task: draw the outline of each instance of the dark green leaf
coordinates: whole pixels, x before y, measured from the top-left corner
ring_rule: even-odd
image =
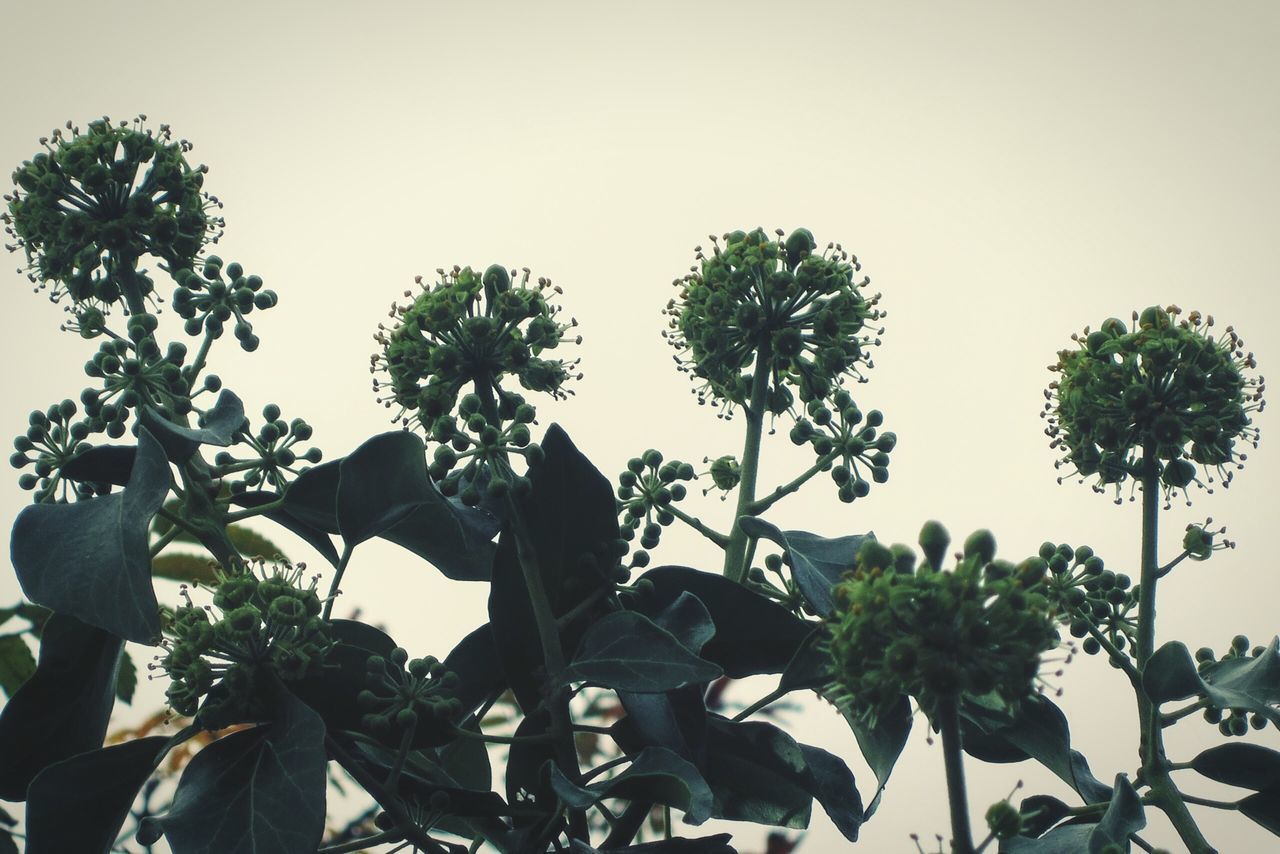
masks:
[[[1181,642],[1173,641],[1163,645],[1150,656],[1142,674],[1143,687],[1149,698],[1157,704],[1194,696],[1201,692],[1203,685],[1187,646]]]
[[[644,749],[623,772],[612,778],[589,786],[598,798],[619,798],[663,804],[681,810],[685,815],[685,822],[692,825],[700,824],[710,817],[713,805],[713,793],[699,771],[692,763],[661,747],[650,747]]]
[[[284,693],[272,724],[236,732],[221,738],[197,753],[183,773],[168,812],[155,819],[175,854],[246,854],[268,851],[278,854],[314,854],[324,832],[326,775],[325,727],[320,717],[305,704]]]
[[[1272,788],[1265,791],[1256,793],[1240,801],[1237,806],[1238,810],[1246,816],[1274,834],[1280,837],[1280,788]]]
[[[154,435],[171,461],[178,464],[186,463],[196,452],[202,444],[226,447],[233,443],[234,437],[245,425],[245,414],[241,400],[231,390],[223,389],[213,406],[202,415],[202,426],[194,428],[172,422],[156,409],[144,405],[140,410],[140,423]]]
[[[874,722],[853,714],[844,708],[840,710],[852,729],[864,759],[877,778],[876,792],[864,812],[863,821],[869,819],[876,811],[893,768],[905,745],[911,729],[913,720],[910,702],[904,694],[895,705],[891,713],[881,715]]]
[[[831,589],[840,581],[843,574],[853,568],[856,554],[863,541],[875,535],[853,535],[830,539],[802,531],[783,531],[770,523],[758,518],[744,517],[738,523],[748,535],[773,541],[786,551],[790,562],[793,578],[801,593],[816,613],[823,617],[829,617],[835,609]]]
[[[736,849],[730,846],[731,834],[723,833],[712,836],[696,838],[676,838],[644,843],[618,848],[607,848],[608,854],[736,854]],[[572,854],[603,854],[587,844],[574,840],[569,849]]]
[[[1088,848],[1089,854],[1099,854],[1108,843],[1116,843],[1127,849],[1130,837],[1146,826],[1144,810],[1139,796],[1124,774],[1117,774],[1112,795],[1108,807],[1101,820],[1095,827],[1089,838]]]
[[[107,483],[116,486],[123,486],[128,483],[136,452],[136,447],[131,445],[104,445],[87,449],[79,454],[62,468],[63,476],[76,482]]]
[[[35,660],[27,643],[22,634],[0,635],[0,687],[7,697],[12,697],[21,685],[35,672],[36,666]]]
[[[117,699],[126,704],[131,704],[138,682],[138,676],[136,666],[128,652],[122,650],[116,679],[115,692]]]
[[[627,715],[612,726],[613,736],[627,752],[634,752],[645,746],[661,746],[696,763],[700,762],[705,738],[707,714],[703,686],[697,684],[660,694],[647,694],[618,691],[617,695]]]
[[[1090,840],[1096,824],[1073,824],[1055,828],[1040,838],[1017,837],[1002,843],[999,849],[1000,854],[1081,854],[1089,851]]]
[[[163,502],[171,483],[171,471],[158,443],[145,428],[139,430],[139,446],[130,480],[122,492],[66,504],[34,504],[21,511],[14,525],[11,542],[12,559],[25,593],[31,600],[138,643],[155,644],[161,630],[158,606],[151,581],[148,533],[150,521]]]
[[[263,512],[263,516],[298,536],[318,551],[328,561],[335,566],[339,563],[339,555],[329,535],[323,530],[297,517],[286,509],[276,509]],[[232,497],[232,502],[240,506],[251,508],[276,501],[279,497],[278,493],[262,490],[241,493]],[[305,471],[301,477],[307,476]]]
[[[1059,822],[1070,814],[1071,808],[1064,802],[1049,795],[1032,795],[1022,800],[1018,810],[1023,818],[1023,836],[1037,837],[1042,835]]]
[[[814,627],[797,617],[784,607],[719,574],[684,567],[666,566],[649,570],[641,577],[653,585],[651,592],[626,605],[652,617],[668,607],[685,592],[695,595],[707,608],[715,625],[716,632],[699,653],[703,658],[721,666],[731,679],[766,673],[782,673]]]
[[[339,467],[343,459],[339,458],[309,468],[290,484],[285,493],[284,510],[295,519],[315,529],[330,534],[337,534],[340,530],[337,518],[336,503],[340,476]]]
[[[457,738],[437,750],[437,759],[442,770],[461,787],[480,792],[489,792],[492,786],[492,770],[486,743],[478,739],[466,738]]]
[[[408,802],[417,804],[424,809],[429,807],[432,795],[440,792],[449,795],[449,811],[453,816],[492,818],[510,812],[500,796],[484,787],[475,789],[454,778],[447,769],[436,762],[437,755],[432,751],[414,751],[409,754],[401,776],[397,794]],[[397,750],[376,745],[363,741],[354,743],[338,734],[334,738],[348,746],[348,753],[363,767],[379,779],[385,779],[394,764]],[[459,743],[464,741],[483,747],[483,743],[463,738]]]
[[[1280,638],[1274,638],[1260,655],[1230,659],[1209,665],[1199,674],[1205,685],[1205,693],[1218,708],[1245,709],[1263,716],[1273,724],[1280,726],[1280,711],[1275,706],[1280,703]]]
[[[438,495],[429,482],[426,471],[425,450],[422,439],[410,432],[398,430],[371,437],[340,462],[335,506],[340,533],[349,548],[380,534],[401,521],[416,508]]]
[[[36,777],[30,786],[27,813],[27,854],[65,854],[69,852],[105,852],[112,848],[138,791],[154,771],[158,757],[168,740],[167,736],[152,736],[80,754],[49,766]]]
[[[600,795],[595,791],[572,782],[560,770],[553,760],[547,760],[541,770],[541,775],[546,776],[549,781],[551,789],[563,804],[568,808],[582,810],[590,806],[600,799]]]
[[[813,780],[800,747],[790,736],[772,724],[761,722],[731,722],[714,715],[709,720],[706,757],[702,773],[714,795],[713,817],[791,828],[808,827],[811,812]]]
[[[694,595],[685,591],[676,600],[653,617],[654,624],[668,632],[693,653],[698,654],[706,644],[716,633],[716,627],[706,606]]]
[[[576,449],[560,426],[552,424],[541,443],[546,459],[530,468],[531,492],[514,500],[553,614],[561,618],[584,601],[612,588],[612,574],[617,565],[618,529],[614,495],[609,481]],[[527,712],[541,700],[540,674],[545,668],[539,638],[516,542],[516,533],[510,523],[501,536],[494,560],[489,605],[490,624],[506,677],[521,707]],[[603,597],[595,610],[589,609],[560,630],[562,648],[569,652],[576,649],[587,627],[598,613],[609,610]]]
[[[490,579],[496,547],[492,540],[497,528],[496,520],[485,511],[475,508],[460,507],[436,493],[430,500],[415,509],[401,521],[381,533],[381,537],[406,549],[429,562],[446,577],[458,581],[486,581]]]
[[[564,683],[583,681],[634,693],[661,693],[691,684],[710,681],[722,675],[721,668],[700,658],[684,646],[672,635],[638,612],[619,611],[602,618],[589,629],[583,640],[581,650],[568,667],[562,679]]]
[[[526,742],[513,743],[508,756],[505,777],[506,798],[508,803],[532,809],[544,814],[549,814],[557,809],[558,796],[544,770],[547,763],[555,764],[555,749],[549,741]],[[544,708],[525,716],[515,731],[516,738],[545,735],[550,729],[550,715]],[[540,820],[532,815],[515,818],[515,826],[519,828],[536,825]]]
[[[851,842],[857,842],[860,826],[863,821],[863,805],[852,774],[843,760],[824,750],[807,744],[799,744],[813,781],[810,792],[821,805],[838,830]]]
[[[0,711],[0,798],[17,801],[25,799],[28,785],[39,772],[51,764],[102,745],[114,701],[117,665],[123,642],[117,637],[65,614],[55,614],[45,623],[36,672],[26,681]]]
[[[831,656],[823,647],[822,641],[826,638],[826,630],[820,627],[813,630],[797,650],[783,672],[779,684],[779,690],[790,691],[809,689],[819,690],[831,682]]]
[[[1235,742],[1221,745],[1204,751],[1194,758],[1191,763],[1193,768],[1204,776],[1221,783],[1259,791],[1275,788],[1280,789],[1280,752],[1255,744]]]
[[[460,681],[454,696],[458,698],[462,705],[461,717],[469,716],[487,699],[506,689],[507,685],[490,626],[486,623],[463,638],[448,655],[444,661],[446,669],[457,674]]]

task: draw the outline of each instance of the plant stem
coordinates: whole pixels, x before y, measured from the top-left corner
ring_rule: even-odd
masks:
[[[1168,761],[1165,757],[1158,705],[1152,702],[1140,685],[1136,692],[1139,718],[1140,740],[1139,752],[1143,779],[1150,787],[1150,801],[1165,813],[1192,854],[1211,854],[1216,851],[1202,835],[1181,794],[1169,775]],[[1160,572],[1157,554],[1158,525],[1161,495],[1154,444],[1148,441],[1143,448],[1141,570],[1136,645],[1136,667],[1143,673],[1155,649],[1156,588]]]
[[[672,505],[667,505],[666,509],[674,516],[701,534],[721,549],[726,548],[730,538],[710,528],[698,518],[689,515]]]
[[[339,587],[353,550],[352,545],[346,544],[342,553],[327,595],[322,616],[325,621],[330,619],[334,603],[339,592]]]
[[[833,451],[818,458],[816,462],[808,469],[790,482],[774,489],[772,493],[753,502],[746,511],[750,515],[757,516],[763,513],[780,499],[797,491],[809,480],[819,473],[839,456],[838,452]]]
[[[737,522],[741,516],[748,515],[755,498],[764,417],[767,399],[771,360],[771,345],[767,339],[759,344],[752,384],[751,396],[745,408],[747,422],[743,453],[740,461],[737,503],[727,546],[723,572],[726,577],[740,583],[745,579],[748,571],[747,560],[748,535]]]
[[[941,736],[950,811],[953,854],[975,854],[968,810],[966,786],[964,776],[957,705],[954,701],[948,701],[938,705],[937,720]]]
[[[387,831],[378,834],[337,844],[319,849],[317,854],[347,854],[347,852],[355,852],[364,851],[375,845],[400,841],[405,837],[397,831]]]

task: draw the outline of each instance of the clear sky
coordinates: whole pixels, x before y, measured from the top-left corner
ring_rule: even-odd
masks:
[[[740,451],[740,421],[724,424],[696,404],[660,336],[662,308],[705,236],[739,228],[803,226],[858,253],[889,314],[870,383],[854,390],[863,409],[881,408],[899,438],[890,481],[850,507],[824,479],[774,509],[773,521],[834,536],[873,530],[885,541],[912,541],[926,518],[941,519],[956,537],[990,526],[1005,557],[1027,556],[1045,539],[1090,544],[1117,570],[1132,569],[1138,555],[1138,509],[1056,481],[1040,411],[1050,363],[1075,330],[1156,302],[1200,309],[1238,327],[1265,374],[1280,366],[1276,287],[1280,184],[1280,8],[1270,2],[697,3],[165,2],[33,4],[2,0],[7,85],[0,90],[0,166],[15,166],[37,150],[36,139],[65,121],[146,114],[197,145],[191,157],[210,166],[206,187],[226,202],[227,233],[217,252],[263,277],[281,303],[254,323],[262,348],[247,357],[229,339],[213,351],[212,366],[255,412],[270,400],[315,425],[315,440],[332,459],[390,425],[370,390],[371,333],[415,275],[455,264],[525,266],[563,286],[565,311],[580,320],[584,377],[567,403],[539,405],[543,425],[555,419],[611,478],[647,446],[689,460]],[[1277,630],[1274,554],[1280,462],[1262,414],[1263,445],[1231,488],[1164,514],[1166,557],[1171,557],[1186,523],[1214,516],[1241,548],[1177,571],[1161,587],[1159,637],[1222,649],[1237,631],[1263,643]],[[380,621],[415,654],[441,654],[484,618],[484,589],[449,583],[393,545],[367,544],[356,554],[343,602]],[[56,330],[61,314],[11,271],[0,294],[1,426],[18,435],[30,409],[78,395],[91,345]],[[1132,700],[1122,679],[1099,659],[1076,661],[1060,681],[1078,743],[1103,779],[1136,768]],[[912,851],[907,833],[947,833],[941,754],[918,728],[876,818],[864,828],[862,851]],[[850,735],[830,708],[812,703],[793,717],[794,733],[847,757],[864,792],[874,787]],[[1037,768],[970,764],[974,817],[1025,778],[1030,790],[1066,794]],[[1261,851],[1275,840],[1240,817],[1206,817],[1206,834],[1225,851]],[[789,479],[809,462],[780,434],[767,444],[762,487]],[[718,567],[696,536],[669,538],[654,562]],[[1176,728],[1170,750],[1184,760],[1218,735],[1194,718]],[[805,852],[843,850],[819,809]],[[14,478],[0,492],[6,520],[27,502]],[[725,528],[730,507],[710,498],[696,511]],[[0,603],[19,595],[13,576],[0,572]],[[160,334],[182,335],[167,313]],[[1250,738],[1275,747],[1274,728]],[[1158,819],[1148,838],[1169,839]]]

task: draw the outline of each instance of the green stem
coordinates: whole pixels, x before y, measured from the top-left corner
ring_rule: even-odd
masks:
[[[541,735],[517,737],[492,735],[474,730],[470,730],[455,726],[451,731],[454,736],[488,743],[512,745],[520,744],[543,743],[553,741],[555,736],[550,733]]]
[[[247,519],[262,515],[268,512],[282,508],[286,502],[281,498],[277,500],[233,513],[227,515],[226,520],[228,524],[239,522]]]
[[[736,722],[746,719],[751,715],[776,701],[786,695],[790,691],[779,688],[771,692],[735,715],[732,720]]]
[[[757,516],[762,514],[780,499],[796,492],[809,480],[822,471],[839,456],[838,452],[833,451],[818,458],[816,462],[808,469],[790,482],[774,489],[772,493],[752,503],[747,509],[747,515]]]
[[[330,619],[334,603],[339,592],[339,587],[354,548],[350,545],[346,544],[342,553],[327,595],[322,616],[325,621]]]
[[[1149,800],[1165,813],[1191,854],[1211,854],[1216,851],[1205,839],[1187,808],[1186,803],[1170,776],[1164,750],[1158,705],[1152,702],[1140,686],[1136,692],[1139,718],[1141,771],[1143,779],[1150,787]],[[1158,525],[1161,495],[1154,444],[1148,441],[1143,448],[1141,570],[1135,650],[1137,669],[1143,673],[1155,649],[1156,588],[1160,570],[1157,554]]]
[[[747,560],[748,535],[739,524],[739,519],[748,514],[755,498],[764,417],[767,400],[771,360],[771,344],[766,340],[759,345],[752,384],[751,396],[745,408],[747,423],[743,451],[739,469],[740,477],[737,500],[730,536],[727,546],[723,574],[732,580],[741,583],[746,577],[748,569]]]
[[[401,741],[393,765],[388,774],[385,786],[389,791],[397,791],[400,778],[409,754],[417,727],[416,721],[413,726],[407,728],[402,736]]]
[[[156,557],[162,550],[183,532],[176,525],[158,539],[150,548],[149,556],[152,558]]]
[[[347,852],[356,852],[365,851],[376,845],[401,841],[404,837],[399,831],[387,831],[377,834],[318,849],[317,854],[347,854]]]
[[[721,549],[726,548],[730,538],[710,528],[698,518],[690,516],[673,505],[668,505],[665,509],[671,512],[673,516],[688,525],[701,534]]]
[[[185,377],[192,388],[192,392],[196,391],[194,383],[205,366],[207,357],[214,339],[212,335],[206,331],[206,334],[203,340],[194,360],[190,363],[188,375]]]
[[[941,736],[950,811],[953,854],[975,854],[969,817],[959,729],[958,711],[954,700],[940,704],[937,710],[937,721]]]

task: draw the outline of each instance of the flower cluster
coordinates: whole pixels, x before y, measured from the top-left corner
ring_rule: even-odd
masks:
[[[531,464],[542,461],[544,453],[539,445],[531,443],[530,425],[535,419],[535,409],[518,394],[510,393],[503,398],[505,405],[498,408],[499,423],[495,425],[485,413],[482,400],[476,393],[462,395],[457,407],[461,420],[444,418],[437,420],[433,435],[441,444],[436,447],[427,471],[447,497],[457,495],[465,506],[478,506],[486,496],[495,500],[501,499],[510,488],[521,494],[525,493],[533,486],[528,477],[516,474],[509,464],[510,454],[520,454]]]
[[[1204,719],[1208,722],[1217,725],[1221,734],[1230,737],[1241,737],[1247,734],[1250,728],[1257,730],[1265,729],[1267,718],[1261,714],[1246,708],[1224,709],[1211,704],[1204,710]],[[1198,669],[1201,675],[1225,663],[1237,663],[1241,661],[1262,656],[1267,651],[1265,646],[1251,646],[1248,637],[1244,635],[1236,635],[1232,640],[1226,653],[1219,659],[1210,647],[1201,647],[1195,654]]]
[[[633,554],[631,565],[638,568],[646,567],[650,557],[648,552],[658,545],[663,528],[673,523],[676,519],[674,503],[683,500],[688,492],[684,483],[696,478],[692,465],[677,460],[665,461],[660,451],[650,448],[641,456],[628,461],[626,470],[619,475],[618,511],[621,516],[620,533],[625,540],[633,541],[639,531],[641,548]]]
[[[162,642],[165,651],[150,668],[161,670],[172,680],[166,693],[170,706],[180,714],[192,717],[211,730],[262,713],[261,693],[268,679],[296,680],[316,671],[333,645],[325,622],[321,619],[322,603],[316,592],[316,578],[306,587],[301,583],[306,566],[258,561],[244,565],[238,573],[222,576],[213,596],[213,608],[195,607],[184,585],[182,591],[186,604],[175,611],[169,630],[173,637]]]
[[[444,665],[432,656],[410,660],[405,649],[397,647],[391,651],[389,659],[381,656],[371,656],[367,663],[367,687],[358,694],[357,701],[363,712],[362,723],[371,732],[380,736],[395,736],[393,743],[406,732],[413,732],[423,720],[445,722],[461,711],[461,701],[454,695],[460,684],[458,674],[447,671]]]
[[[19,477],[19,486],[25,490],[34,490],[34,502],[39,503],[66,501],[70,490],[78,498],[87,498],[108,492],[111,485],[80,482],[66,476],[64,467],[90,446],[84,441],[91,431],[85,422],[71,422],[79,408],[69,399],[48,408],[46,412],[35,410],[30,414],[28,431],[14,439],[15,452],[10,457],[11,464],[19,470],[33,465],[34,473],[25,473]]]
[[[880,296],[865,296],[862,291],[870,279],[855,280],[853,275],[861,269],[858,260],[833,243],[821,254],[815,254],[816,243],[808,229],[798,229],[783,241],[780,229],[775,240],[759,228],[749,233],[737,231],[724,236],[724,246],[712,235],[713,252],[709,257],[696,248],[697,267],[674,283],[680,292],[664,309],[670,320],[664,336],[677,352],[676,364],[695,379],[698,400],[732,408],[748,403],[754,370],[767,370],[769,379],[767,409],[775,415],[792,410],[795,388],[803,402],[825,399],[848,377],[864,380],[861,369],[872,365],[866,349],[879,343],[867,326],[883,316],[876,308]]]
[[[161,259],[171,272],[191,268],[206,242],[216,241],[223,221],[209,213],[221,204],[202,190],[205,167],[191,167],[185,157],[192,147],[185,140],[174,141],[166,124],[155,131],[145,128],[143,115],[134,121],[114,123],[106,117],[90,123],[84,132],[70,123],[40,141],[46,149],[12,173],[17,189],[7,196],[6,233],[17,241],[7,248],[26,252],[29,279],[40,287],[55,281],[51,299],[69,296],[78,309],[104,309],[124,297],[141,300],[153,292],[153,282],[135,269],[137,260],[146,254]]]
[[[1103,560],[1087,544],[1074,549],[1066,544],[1055,545],[1046,541],[1040,548],[1039,555],[1050,571],[1044,591],[1055,607],[1059,621],[1067,625],[1073,638],[1083,639],[1082,649],[1091,656],[1101,651],[1101,643],[1091,630],[1095,630],[1120,652],[1136,643],[1137,615],[1139,588],[1128,575],[1107,570]]]
[[[301,451],[297,445],[310,439],[313,433],[312,427],[300,418],[287,422],[282,419],[279,405],[269,403],[262,411],[264,423],[255,435],[246,428],[239,436],[239,444],[248,446],[253,455],[240,459],[227,450],[215,454],[215,474],[224,477],[236,473],[243,475],[229,486],[233,493],[243,492],[247,489],[263,486],[282,491],[289,476],[301,473],[294,467],[300,459],[312,464],[321,462],[322,452],[314,446]]]
[[[178,285],[172,303],[175,312],[185,320],[184,329],[188,335],[196,336],[204,332],[215,339],[222,335],[225,324],[234,320],[234,333],[242,348],[249,353],[257,349],[259,340],[246,316],[256,309],[265,310],[277,305],[277,296],[274,291],[262,289],[263,280],[257,275],[245,276],[242,265],[233,262],[224,266],[220,256],[212,255],[205,259],[200,273],[184,268],[174,274]]]
[[[406,306],[392,305],[391,316],[396,322],[390,330],[381,324],[375,337],[383,352],[371,356],[371,372],[386,374],[386,379],[373,381],[374,390],[389,392],[378,401],[396,411],[395,419],[407,426],[417,425],[440,441],[450,441],[457,429],[453,412],[460,394],[471,387],[483,402],[480,413],[493,427],[512,419],[524,400],[501,386],[505,377],[514,375],[525,389],[563,397],[570,393],[565,384],[581,375],[574,371],[577,361],[541,358],[564,343],[580,343],[581,337],[566,337],[575,320],[563,324],[557,318],[560,308],[548,301],[548,294],[562,292],[543,277],[532,286],[527,268],[517,282],[505,268],[493,264],[481,275],[469,267],[438,270],[439,280],[431,286],[418,277],[421,293],[404,292],[412,300]]]
[[[1043,653],[1059,645],[1051,604],[1044,592],[1047,563],[1037,556],[1017,565],[995,558],[995,541],[989,531],[976,531],[964,544],[963,557],[952,572],[941,570],[950,538],[939,523],[926,523],[919,539],[927,561],[916,569],[914,551],[904,546],[887,547],[871,539],[864,543],[857,556],[855,568],[834,590],[838,612],[827,622],[834,677],[831,693],[836,700],[873,720],[905,694],[915,697],[921,709],[932,718],[941,705],[955,703],[963,696],[995,695],[1012,707],[1033,694]]]
[[[790,439],[797,445],[809,444],[823,466],[830,466],[831,479],[837,484],[839,500],[849,503],[868,494],[872,483],[863,476],[864,467],[873,482],[884,483],[888,478],[889,454],[896,445],[896,435],[892,432],[876,433],[883,422],[883,414],[877,410],[870,411],[864,416],[843,388],[833,396],[834,410],[821,401],[810,401],[807,411],[812,421],[800,418],[790,431]]]
[[[1114,484],[1119,502],[1119,485],[1129,478],[1140,480],[1148,470],[1159,477],[1167,494],[1194,484],[1214,483],[1213,471],[1225,486],[1246,456],[1236,448],[1239,441],[1257,445],[1258,431],[1251,423],[1250,413],[1263,409],[1264,379],[1247,376],[1257,364],[1231,326],[1216,336],[1213,318],[1193,311],[1179,321],[1180,309],[1153,307],[1133,316],[1133,332],[1120,319],[1109,319],[1096,331],[1073,336],[1079,347],[1059,352],[1059,361],[1049,369],[1060,375],[1046,392],[1045,416],[1052,448],[1065,452],[1057,466],[1070,465],[1081,478],[1097,476],[1096,492]],[[1197,477],[1197,465],[1205,471],[1205,483]]]
[[[179,342],[170,343],[163,356],[152,334],[157,326],[154,314],[133,314],[129,319],[128,338],[110,338],[101,343],[98,351],[84,367],[88,376],[102,381],[102,390],[86,389],[81,396],[92,433],[105,431],[112,439],[123,436],[129,411],[140,406],[152,406],[177,416],[187,415],[193,410],[190,384],[182,368],[187,354],[187,347]]]

